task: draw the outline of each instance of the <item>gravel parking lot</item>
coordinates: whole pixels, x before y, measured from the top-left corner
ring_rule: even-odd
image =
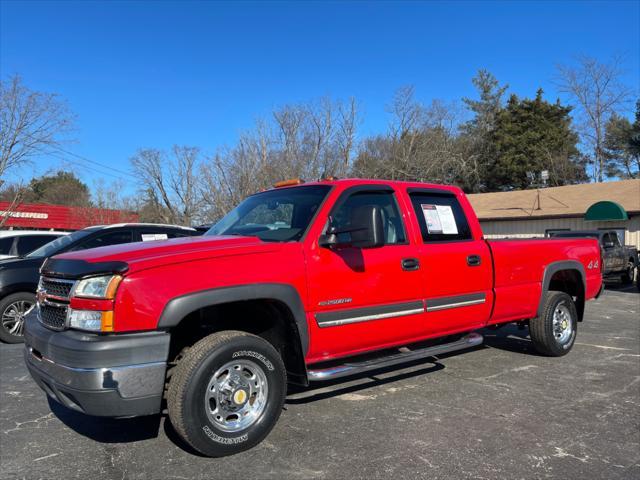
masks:
[[[586,320],[580,324],[576,346],[567,357],[553,359],[533,354],[525,332],[512,327],[486,332],[486,344],[478,349],[415,363],[405,368],[289,394],[280,422],[266,440],[255,449],[233,457],[212,460],[199,456],[182,444],[163,417],[117,420],[86,417],[49,402],[28,375],[22,359],[22,345],[0,345],[0,478],[107,478],[111,479],[270,478],[484,478],[639,479],[640,471],[640,295],[634,287],[608,289],[600,299],[587,305]]]

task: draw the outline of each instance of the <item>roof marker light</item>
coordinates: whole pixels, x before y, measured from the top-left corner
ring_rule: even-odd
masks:
[[[304,183],[304,180],[297,178],[295,179],[289,179],[277,182],[274,184],[274,188],[286,187],[288,186],[299,185]]]

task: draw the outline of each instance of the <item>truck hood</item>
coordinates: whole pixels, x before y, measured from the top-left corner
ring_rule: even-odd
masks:
[[[206,236],[202,237],[186,237],[182,238],[131,243],[97,248],[58,255],[50,259],[58,263],[76,260],[82,263],[98,264],[108,264],[123,263],[127,265],[127,271],[131,272],[175,263],[192,261],[223,256],[252,254],[276,251],[281,248],[278,243],[264,242],[256,237],[222,236]]]

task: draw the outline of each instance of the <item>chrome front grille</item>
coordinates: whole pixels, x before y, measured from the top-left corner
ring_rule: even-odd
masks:
[[[45,326],[57,330],[62,330],[67,328],[67,317],[71,293],[76,281],[47,277],[41,277],[37,293],[37,312],[39,321]]]
[[[46,326],[56,330],[61,330],[66,327],[66,323],[68,306],[63,304],[56,305],[46,303],[42,305],[39,305],[38,314],[41,323]]]
[[[71,280],[47,278],[48,277],[42,277],[40,289],[44,291],[47,297],[56,298],[60,300],[69,300],[70,294],[75,282]]]

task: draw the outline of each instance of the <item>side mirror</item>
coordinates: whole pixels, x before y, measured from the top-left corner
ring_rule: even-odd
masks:
[[[384,226],[381,208],[375,205],[364,205],[355,208],[352,214],[351,224],[347,227],[342,229],[336,229],[330,225],[326,234],[321,236],[319,240],[320,246],[326,248],[354,247],[355,248],[374,248],[383,246],[385,242]]]
[[[608,242],[604,242],[603,245],[605,249],[609,249],[614,247],[614,243],[610,241],[606,241]]]

